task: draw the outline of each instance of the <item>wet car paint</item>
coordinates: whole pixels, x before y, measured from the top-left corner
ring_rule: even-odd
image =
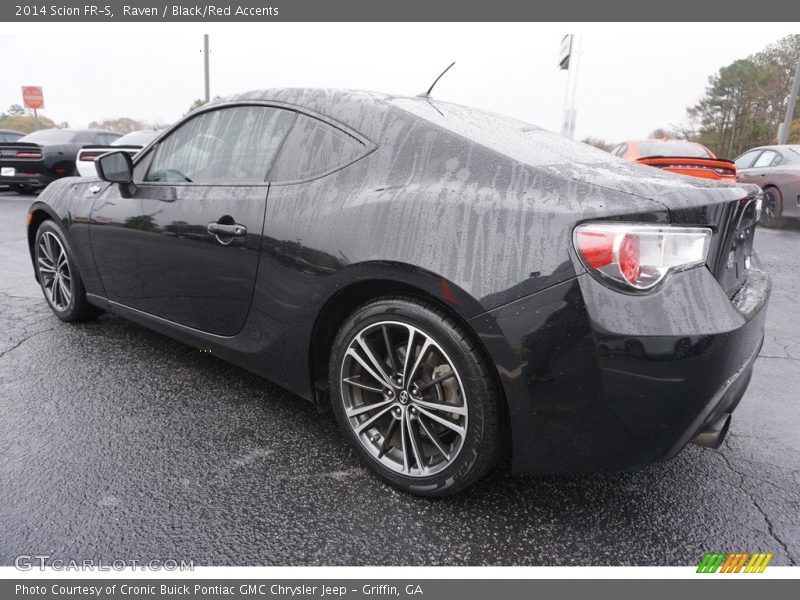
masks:
[[[223,322],[230,298],[218,278],[196,281],[200,273],[183,273],[170,264],[177,241],[166,216],[147,220],[153,213],[97,179],[67,179],[52,184],[33,207],[59,219],[67,230],[92,302],[256,372],[309,400],[324,396],[328,345],[344,315],[373,293],[412,293],[437,300],[474,329],[497,367],[512,418],[515,467],[520,471],[585,470],[627,468],[669,456],[710,402],[719,403],[720,379],[712,378],[693,395],[691,406],[668,403],[676,388],[657,388],[659,409],[647,411],[636,397],[614,396],[607,387],[620,390],[665,369],[680,379],[684,373],[715,369],[723,381],[739,368],[742,382],[763,330],[763,311],[745,323],[729,300],[745,276],[726,282],[718,267],[720,258],[730,253],[726,230],[748,207],[758,191],[754,186],[728,186],[683,178],[629,163],[516,120],[424,99],[394,98],[372,93],[313,90],[279,90],[238,95],[208,108],[254,103],[300,111],[357,132],[376,147],[352,165],[308,182],[269,185],[262,229],[249,226],[246,242],[219,250],[213,237],[200,233],[217,215],[198,210],[185,225],[187,254],[228,253],[218,266],[252,264],[256,253],[258,265],[247,319]],[[591,219],[710,225],[716,232],[708,267],[674,275],[657,294],[641,298],[610,291],[585,273],[570,244],[573,226]],[[647,347],[651,336],[665,337],[665,343],[738,331],[705,348],[699,343],[692,359],[638,359],[631,369],[601,351],[629,338]],[[159,286],[151,286],[148,275],[173,287],[172,299],[183,293],[197,319],[181,322],[183,311],[159,302]],[[165,204],[181,195],[202,202],[210,190],[192,186],[164,186]],[[109,293],[103,283],[109,278],[130,289],[139,307]],[[195,285],[207,296],[220,289],[220,304],[197,302]],[[257,221],[258,205],[232,216]],[[653,427],[662,428],[658,442],[648,446]],[[631,371],[614,381],[603,370]],[[241,283],[248,277],[246,269],[232,276]],[[569,369],[552,369],[556,357]],[[147,151],[137,158],[137,166],[149,159]],[[259,187],[232,195],[262,193]],[[765,302],[769,284],[758,292]],[[235,303],[246,297],[240,288]]]

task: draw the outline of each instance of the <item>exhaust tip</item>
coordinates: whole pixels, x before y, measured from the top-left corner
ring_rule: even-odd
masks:
[[[704,447],[715,449],[719,448],[723,442],[729,429],[732,417],[732,414],[727,414],[711,424],[692,439],[690,443]]]

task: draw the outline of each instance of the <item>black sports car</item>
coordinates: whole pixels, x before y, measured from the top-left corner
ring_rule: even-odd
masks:
[[[28,236],[36,276],[52,309],[64,321],[81,321],[107,309],[267,377],[306,399],[331,408],[357,452],[375,473],[402,489],[433,496],[460,490],[488,472],[510,442],[515,473],[541,473],[631,469],[673,456],[689,441],[717,447],[747,386],[762,339],[770,283],[751,255],[760,189],[681,177],[632,163],[517,120],[427,98],[396,97],[364,92],[293,89],[249,92],[208,105],[172,127],[133,159],[119,151],[97,158],[99,178],[62,179],[50,186],[30,208]]]
[[[20,193],[31,193],[37,189],[44,187],[56,179],[77,174],[75,161],[80,148],[87,144],[109,144],[121,136],[120,134],[103,130],[42,129],[29,134],[14,141],[0,142],[0,185],[10,185],[12,189]]]

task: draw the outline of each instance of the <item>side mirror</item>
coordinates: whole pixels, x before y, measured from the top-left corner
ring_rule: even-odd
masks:
[[[102,155],[95,159],[95,166],[98,176],[105,181],[119,184],[123,197],[127,197],[135,193],[136,188],[132,181],[133,173],[133,165],[132,160],[129,154],[123,151],[112,151]]]

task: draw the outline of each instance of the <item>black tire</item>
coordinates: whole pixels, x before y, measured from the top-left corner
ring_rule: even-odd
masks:
[[[34,262],[37,273],[37,277],[44,296],[54,314],[64,322],[80,322],[92,320],[98,317],[103,311],[89,303],[86,298],[86,292],[77,265],[74,260],[72,250],[61,228],[53,220],[46,220],[40,226],[37,231],[34,244]],[[53,284],[53,276],[40,259],[44,258],[47,263],[45,252],[42,246],[45,236],[55,236],[60,243],[65,255],[67,269],[63,271],[69,273],[69,282],[70,296],[68,300],[64,299],[63,292],[60,297],[63,302],[58,303],[58,296],[54,299],[49,291],[48,283]]]
[[[12,190],[19,194],[25,195],[29,195],[33,194],[35,189],[33,186],[26,184],[16,184],[11,186]]]
[[[783,216],[783,200],[782,195],[779,189],[773,186],[768,186],[763,189],[764,195],[761,217],[758,224],[767,228],[782,229],[786,224],[786,220]]]
[[[400,489],[414,494],[432,497],[449,495],[464,489],[479,480],[495,465],[505,446],[503,442],[504,404],[495,372],[471,334],[458,322],[436,305],[410,297],[396,296],[377,299],[358,308],[342,325],[333,343],[330,356],[329,371],[332,408],[340,426],[363,462],[383,480]],[[466,406],[466,432],[459,438],[460,450],[451,457],[441,454],[449,462],[437,472],[423,476],[424,468],[412,477],[410,466],[407,475],[389,468],[367,449],[367,442],[354,431],[352,416],[347,416],[344,396],[349,393],[343,380],[348,349],[359,334],[389,321],[413,328],[436,343],[452,365],[460,385],[458,397],[463,399],[461,409]],[[410,413],[408,427],[422,418],[405,395]],[[431,448],[430,430],[425,430],[426,435],[417,438],[421,445],[425,440]],[[420,433],[425,424],[418,424],[416,431]],[[386,349],[392,347],[387,338]],[[423,394],[417,392],[419,400]]]

